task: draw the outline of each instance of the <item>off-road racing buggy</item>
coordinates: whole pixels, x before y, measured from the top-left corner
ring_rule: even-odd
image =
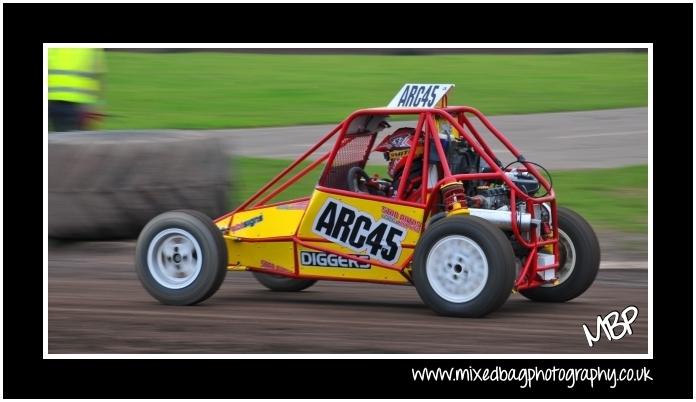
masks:
[[[355,111],[235,210],[214,220],[198,212],[181,210],[163,213],[150,221],[141,232],[136,249],[136,270],[146,290],[163,304],[188,305],[199,303],[214,294],[229,271],[251,271],[260,283],[274,291],[300,291],[313,285],[318,280],[360,281],[387,284],[414,285],[422,300],[439,314],[479,318],[497,309],[516,291],[535,301],[562,302],[578,297],[591,285],[599,269],[600,255],[599,243],[590,225],[576,213],[557,205],[550,178],[542,173],[476,109],[466,106],[447,106],[447,94],[452,84],[406,84],[386,108],[374,108]],[[302,198],[269,203],[313,169],[324,169],[311,195]],[[399,128],[375,146],[379,132],[390,126],[386,117],[408,115],[418,118],[415,127]],[[515,158],[506,166],[496,156],[475,125],[484,126]],[[365,173],[369,156],[382,154],[389,162],[389,179]],[[317,151],[332,138],[336,141],[332,149],[324,153]]]

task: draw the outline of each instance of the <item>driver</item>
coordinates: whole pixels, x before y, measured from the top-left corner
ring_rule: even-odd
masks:
[[[388,174],[392,179],[392,183],[389,195],[395,198],[406,163],[408,155],[412,146],[413,137],[415,133],[415,128],[411,127],[404,127],[396,130],[381,141],[373,151],[383,153],[384,157],[388,162]],[[421,137],[418,142],[415,155],[412,163],[409,176],[406,182],[406,187],[404,195],[407,200],[411,195],[419,193],[413,191],[420,187],[423,158],[422,160],[424,139]]]

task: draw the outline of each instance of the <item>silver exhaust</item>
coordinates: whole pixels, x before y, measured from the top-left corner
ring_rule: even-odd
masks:
[[[479,217],[488,221],[501,229],[512,230],[511,217],[511,212],[509,211],[474,208],[469,208],[470,215]],[[531,214],[517,212],[517,225],[523,232],[528,232],[532,226],[538,227],[540,220],[538,219],[532,219]]]

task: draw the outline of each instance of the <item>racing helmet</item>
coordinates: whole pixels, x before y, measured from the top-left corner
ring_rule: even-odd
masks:
[[[415,128],[409,127],[404,127],[396,130],[391,134],[387,136],[375,147],[374,152],[382,152],[385,158],[388,162],[388,173],[393,179],[404,167],[409,153],[412,146],[413,139],[415,132]],[[418,142],[414,159],[421,157],[423,154],[423,138],[421,137]]]

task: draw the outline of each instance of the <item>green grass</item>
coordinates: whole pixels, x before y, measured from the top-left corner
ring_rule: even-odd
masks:
[[[284,169],[289,166],[292,161],[285,160],[245,157],[237,157],[232,164],[232,176],[236,182],[233,184],[232,193],[233,204],[237,205],[247,199]],[[318,181],[320,175],[323,170],[321,166],[316,168],[301,179],[273,200],[273,202],[298,198],[311,195],[312,190]],[[309,164],[303,163],[294,170],[296,172]]]
[[[560,205],[572,208],[582,215],[596,226],[631,232],[647,234],[648,220],[648,167],[644,165],[607,169],[596,169],[552,172],[554,186]]]
[[[555,189],[560,205],[571,208],[585,217],[597,228],[647,234],[648,200],[648,178],[647,165],[616,168],[561,171],[551,172]],[[235,203],[245,200],[283,169],[289,165],[290,161],[259,158],[242,157],[237,159],[233,167],[236,172],[235,176],[237,181],[234,193]],[[322,169],[316,169],[279,196],[277,200],[286,200],[310,195]],[[387,176],[383,166],[369,166],[368,172]]]
[[[177,53],[155,54],[107,52],[106,112],[114,116],[106,119],[104,129],[167,128],[219,128],[336,123],[358,108],[385,106],[405,82],[449,82],[457,84],[449,103],[472,105],[487,114],[528,113],[647,106],[647,53],[611,53],[556,55],[447,55],[425,56],[327,55],[270,55],[219,53]]]

